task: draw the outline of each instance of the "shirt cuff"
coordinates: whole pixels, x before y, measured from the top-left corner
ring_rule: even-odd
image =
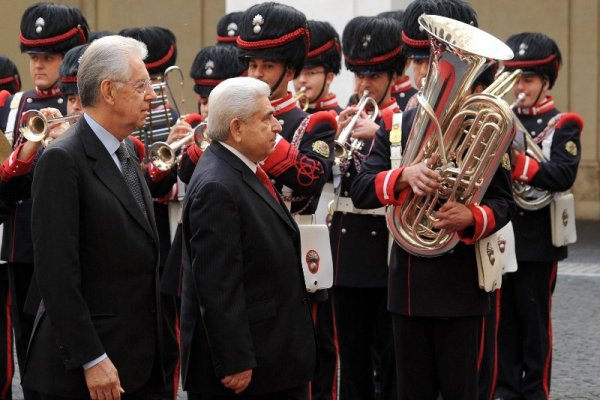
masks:
[[[103,361],[104,360],[108,358],[107,354],[105,352],[104,354],[97,358],[91,361],[84,364],[83,363],[83,367],[84,371],[87,370]]]

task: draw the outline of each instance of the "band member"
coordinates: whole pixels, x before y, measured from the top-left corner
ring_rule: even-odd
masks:
[[[227,79],[211,92],[209,102],[210,114],[208,132],[212,141],[200,160],[191,180],[185,202],[183,219],[185,266],[182,311],[182,364],[183,387],[195,398],[208,400],[245,398],[260,399],[289,399],[304,400],[308,398],[307,387],[315,368],[316,346],[301,264],[299,230],[259,163],[273,152],[281,128],[269,99],[270,87],[263,82],[246,77]]]
[[[232,46],[236,46],[236,40],[239,35],[240,23],[241,17],[243,13],[242,11],[235,11],[237,12],[232,12],[225,15],[218,21],[217,26],[217,40],[216,45]]]
[[[478,287],[476,259],[473,243],[480,237],[485,237],[509,222],[513,202],[510,190],[509,171],[501,166],[495,173],[481,202],[477,205],[446,201],[435,213],[435,228],[458,233],[461,240],[453,249],[438,257],[427,257],[412,255],[395,243],[392,248],[388,280],[388,309],[393,313],[394,335],[399,395],[399,399],[436,399],[441,392],[443,398],[478,399],[478,360],[484,315],[490,310],[489,295]],[[351,188],[351,196],[357,208],[377,208],[387,205],[402,206],[404,197],[411,191],[417,196],[424,196],[438,190],[442,181],[439,173],[429,168],[427,161],[415,162],[405,167],[394,167],[391,160],[390,135],[378,131],[374,144]],[[464,2],[449,1],[462,12],[442,14],[443,9],[431,13],[478,24],[474,10]],[[401,125],[402,148],[404,148],[415,117],[415,110],[404,112]],[[406,17],[412,7],[419,7],[420,0],[408,5],[403,25],[418,23]]]
[[[35,85],[34,89],[24,92],[20,92],[6,99],[0,111],[0,127],[6,134],[14,149],[19,150],[26,140],[19,132],[21,116],[27,110],[38,110],[49,107],[58,109],[63,116],[66,111],[66,100],[57,86],[59,67],[65,53],[74,46],[87,43],[88,27],[86,20],[78,9],[62,5],[47,3],[36,3],[25,10],[21,20],[19,40],[21,51],[29,56],[30,75]],[[23,311],[32,276],[34,263],[31,236],[31,201],[27,200],[17,204],[14,214],[4,223],[4,231],[2,247],[2,259],[8,262],[9,278],[11,293],[12,318],[16,350],[21,374],[25,363],[25,355],[34,320],[32,316]],[[26,399],[30,396],[24,393]]]
[[[10,297],[7,266],[3,263],[0,263],[0,343],[1,348],[0,351],[0,399],[12,399],[12,382],[14,366],[13,359],[12,324],[10,316]],[[0,56],[0,108],[7,98],[20,90],[21,84],[20,76],[16,66],[8,57]],[[14,205],[15,201],[11,197],[11,189],[0,180],[0,224],[14,212]],[[3,132],[0,132],[0,140],[3,142],[2,147],[2,155],[0,155],[0,160],[3,161],[10,149],[10,144],[5,138]],[[2,234],[0,231],[0,243],[2,240]]]
[[[82,56],[78,72],[78,85],[85,116],[63,136],[46,149],[38,162],[32,189],[32,231],[36,263],[35,276],[44,302],[36,318],[36,328],[30,343],[23,381],[25,387],[41,394],[41,399],[92,398],[134,398],[169,399],[172,395],[165,386],[163,346],[168,346],[158,293],[158,238],[149,191],[145,185],[133,144],[127,137],[144,124],[150,102],[156,98],[144,62],[146,49],[142,42],[119,36],[109,36],[93,41]]]
[[[355,75],[356,93],[366,92],[381,109],[375,123],[367,117],[367,107],[359,111],[354,106],[340,114],[340,128],[351,129],[345,126],[353,113],[360,112],[361,116],[354,125],[355,133],[363,142],[363,147],[340,162],[340,177],[334,179],[336,190],[330,232],[335,271],[334,288],[334,297],[337,332],[340,344],[340,399],[359,399],[374,398],[376,391],[382,400],[396,398],[392,327],[391,317],[386,308],[387,294],[387,261],[388,235],[383,210],[360,210],[353,205],[349,195],[350,188],[361,166],[362,160],[369,153],[375,133],[379,128],[380,121],[384,131],[391,129],[392,115],[399,110],[391,92],[401,61],[400,25],[395,19],[379,17],[356,17],[347,24],[343,33],[343,47],[346,66]]]
[[[407,67],[407,60],[403,50],[401,53],[400,63],[403,69],[398,72],[398,76],[396,81],[392,88],[392,94],[401,110],[405,111],[409,100],[415,95],[417,91],[411,82],[409,76],[405,74]],[[404,11],[400,10],[383,12],[376,16],[383,17],[392,18],[396,20],[401,24],[404,16]]]
[[[502,287],[502,301],[499,336],[499,371],[496,399],[548,399],[550,394],[552,351],[551,298],[555,287],[558,261],[567,258],[567,246],[557,247],[552,244],[550,205],[536,210],[527,210],[519,207],[513,221],[518,265],[518,272],[505,275]],[[523,153],[515,154],[514,166],[512,175],[514,180],[549,192],[562,192],[570,189],[574,183],[581,156],[580,136],[583,126],[582,118],[574,113],[562,113],[557,110],[552,96],[548,93],[555,83],[562,60],[560,51],[554,40],[541,33],[519,33],[508,38],[507,43],[516,55],[512,60],[504,63],[506,70],[523,69],[523,75],[515,88],[515,96],[524,95],[514,112],[542,151],[546,160],[537,160]]]
[[[310,20],[308,24],[310,35],[310,46],[302,69],[293,82],[297,97],[302,90],[305,95],[299,99],[299,106],[303,108],[307,106],[306,113],[313,114],[320,111],[327,111],[336,117],[342,109],[338,104],[336,95],[330,90],[333,79],[341,70],[341,47],[339,37],[335,29],[327,22]],[[310,295],[312,299],[317,298],[321,301],[314,301],[312,307],[313,322],[316,326],[319,361],[319,368],[311,382],[311,395],[313,400],[338,398],[339,366],[339,356],[338,343],[334,327],[333,304],[330,297],[330,291],[326,300],[322,294]],[[332,197],[325,194],[327,190],[333,191],[329,183],[324,188],[320,201],[324,203],[324,210]],[[319,212],[317,207],[316,215],[319,223],[324,223],[325,219],[319,220]]]
[[[308,27],[310,34],[310,47],[299,75],[293,80],[296,93],[298,93],[304,88],[305,97],[300,99],[299,103],[302,108],[308,101],[308,107],[306,111],[310,114],[320,111],[329,111],[337,115],[342,111],[335,94],[331,92],[331,85],[335,76],[339,74],[341,67],[341,46],[338,34],[330,23],[323,21],[308,20]]]

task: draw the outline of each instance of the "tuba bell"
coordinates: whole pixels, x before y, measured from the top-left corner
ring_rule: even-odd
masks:
[[[425,196],[417,196],[408,189],[406,199],[401,207],[388,207],[386,218],[390,232],[398,244],[411,254],[428,257],[440,255],[452,249],[459,241],[457,234],[433,227],[436,212],[445,202],[456,201],[465,204],[478,203],[482,198],[512,139],[514,131],[512,113],[507,103],[499,97],[511,89],[518,78],[515,73],[502,75],[482,94],[469,94],[473,82],[486,66],[487,59],[504,60],[513,58],[512,50],[498,39],[473,26],[440,16],[421,15],[418,23],[429,34],[431,50],[428,75],[425,84],[417,95],[418,105],[401,163],[402,167],[423,161],[441,174],[442,181],[439,189]]]

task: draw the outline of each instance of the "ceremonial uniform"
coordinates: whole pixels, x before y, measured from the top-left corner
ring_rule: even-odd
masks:
[[[476,381],[482,318],[490,309],[489,295],[477,286],[477,269],[473,244],[475,239],[487,236],[509,221],[512,207],[508,170],[499,168],[493,178],[480,206],[472,206],[476,223],[474,227],[462,233],[462,242],[449,252],[439,257],[428,258],[411,255],[394,243],[390,259],[388,308],[394,315],[394,331],[399,377],[399,391],[404,394],[399,398],[436,398],[439,389],[449,398],[476,398],[477,385]],[[396,179],[401,173],[401,169],[390,169],[390,142],[387,132],[378,131],[375,142],[369,155],[363,162],[361,171],[355,179],[350,193],[357,208],[376,208],[388,205],[401,205],[402,200],[393,196],[393,189]],[[402,123],[403,148],[414,117],[414,111],[405,112]],[[409,360],[421,359],[419,365],[404,365]],[[437,368],[431,370],[433,364],[438,364]],[[411,370],[411,377],[404,376]]]
[[[552,294],[555,287],[558,261],[567,258],[567,246],[556,247],[552,244],[551,207],[547,206],[534,210],[526,210],[519,207],[513,221],[518,267],[516,272],[505,275],[503,283],[499,336],[499,373],[495,399],[550,399],[552,352],[552,331],[551,314]],[[546,95],[546,90],[551,89],[556,79],[561,62],[560,50],[554,41],[545,35],[537,33],[522,33],[510,37],[506,42],[514,50],[515,58],[504,65],[507,70],[522,69],[524,74],[515,90],[525,95],[515,112],[522,124],[542,151],[545,160],[537,160],[520,152],[514,161],[513,180],[537,188],[555,193],[569,190],[574,183],[581,156],[580,134],[583,128],[583,120],[576,113],[560,113],[555,107],[553,98]],[[540,89],[530,90],[537,81]]]
[[[239,33],[239,28],[241,17],[243,13],[242,11],[235,11],[237,12],[232,12],[225,15],[218,21],[216,30],[217,36],[217,45],[228,46],[236,46],[236,40]]]
[[[4,228],[1,259],[8,262],[9,281],[11,292],[11,309],[16,351],[22,374],[28,344],[33,326],[34,316],[26,313],[25,303],[33,272],[34,265],[31,232],[31,200],[27,199],[17,204],[14,213],[4,222]],[[37,70],[38,54],[49,54],[59,58],[71,48],[87,42],[88,28],[86,20],[78,9],[62,5],[43,3],[38,3],[26,9],[21,20],[19,40],[21,51],[30,55],[30,64]],[[40,87],[6,98],[0,108],[0,129],[5,132],[15,150],[26,140],[19,132],[21,116],[24,111],[51,107],[59,109],[61,113],[66,114],[66,100],[54,82],[46,82],[48,86]],[[42,81],[58,77],[58,64],[53,67],[46,66],[45,79],[33,78]],[[24,390],[25,399],[31,398],[31,394]]]

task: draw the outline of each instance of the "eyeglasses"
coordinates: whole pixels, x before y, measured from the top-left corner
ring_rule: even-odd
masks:
[[[147,88],[150,87],[151,89],[151,82],[152,82],[150,78],[147,78],[149,79],[130,81],[116,81],[118,82],[127,84],[131,84],[136,92],[140,94],[141,94],[145,93]]]
[[[301,73],[301,75],[303,75],[309,78],[312,78],[322,74],[325,74],[326,71],[322,70],[302,70]]]

